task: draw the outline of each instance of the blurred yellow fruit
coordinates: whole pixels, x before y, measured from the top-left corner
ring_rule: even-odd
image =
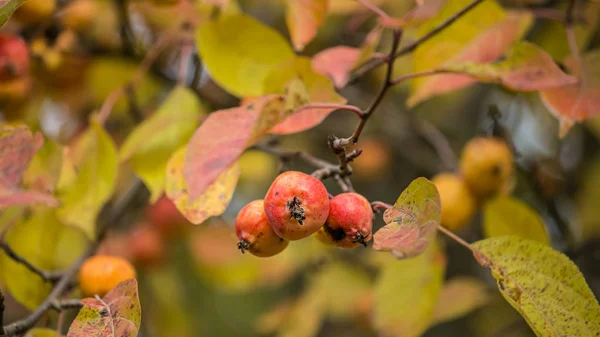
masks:
[[[261,151],[255,150],[248,150],[239,158],[240,172],[240,181],[248,181],[260,183],[264,183],[274,178],[277,174],[277,168],[278,164],[276,159],[271,155]]]
[[[20,22],[27,25],[39,24],[44,22],[50,19],[52,15],[56,8],[56,0],[28,0],[23,3],[17,10],[14,14],[14,17]]]
[[[98,11],[99,7],[97,0],[76,0],[68,3],[68,4],[63,10],[61,14],[61,20],[63,25],[67,28],[79,32],[83,32],[92,26],[94,18]]]
[[[442,173],[433,177],[432,181],[437,187],[440,196],[442,212],[441,221],[443,226],[453,231],[457,231],[466,225],[475,212],[476,208],[476,201],[463,179],[458,175],[450,173]]]
[[[503,140],[496,138],[479,137],[471,140],[467,144],[463,149],[461,157],[461,170],[464,176],[465,181],[473,193],[480,198],[488,198],[499,193],[506,193],[511,188],[513,177],[513,156],[511,151],[507,145]]]

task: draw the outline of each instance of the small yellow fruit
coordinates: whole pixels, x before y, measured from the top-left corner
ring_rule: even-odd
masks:
[[[446,173],[436,175],[432,178],[432,182],[436,185],[440,196],[441,204],[441,222],[443,226],[453,231],[456,231],[464,227],[473,215],[476,209],[476,201],[462,178],[456,174]]]
[[[23,3],[17,10],[14,14],[14,17],[20,22],[27,25],[36,25],[50,21],[51,18],[56,8],[56,0],[28,0]]]
[[[478,137],[471,140],[467,144],[463,149],[461,160],[461,170],[464,176],[465,181],[471,190],[477,197],[485,199],[509,190],[513,177],[513,157],[511,151],[505,142],[497,138]]]
[[[136,273],[134,267],[126,260],[120,257],[104,255],[96,255],[86,260],[81,268],[79,272],[79,285],[84,296],[89,297],[97,295],[102,297],[121,282],[136,277]]]

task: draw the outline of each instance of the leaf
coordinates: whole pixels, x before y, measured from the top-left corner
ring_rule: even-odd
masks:
[[[215,81],[227,91],[239,97],[254,96],[259,96],[263,94],[261,90],[263,81],[269,72],[283,62],[294,57],[293,51],[283,37],[275,30],[246,15],[221,16],[218,20],[201,25],[198,29],[196,35],[196,40],[199,52],[206,67]]]
[[[175,152],[169,160],[166,169],[166,194],[168,198],[174,202],[178,210],[191,222],[195,224],[200,224],[210,217],[220,215],[225,211],[232,197],[239,178],[240,172],[237,162],[232,165],[220,174],[201,196],[195,199],[190,198],[184,179],[183,173],[183,169],[186,153],[186,148],[184,147]]]
[[[420,24],[424,21],[433,17],[437,14],[446,0],[429,0],[425,1],[421,0],[416,2],[416,6],[401,18],[385,17],[380,17],[379,21],[382,26],[392,28],[402,28],[416,26]]]
[[[0,124],[0,184],[9,187],[16,187],[21,181],[22,175],[36,152],[43,146],[44,140],[40,131],[33,134],[26,125],[18,125],[14,126],[5,124]]]
[[[0,26],[4,25],[15,11],[25,0],[0,0]]]
[[[63,336],[56,331],[56,330],[45,328],[35,328],[30,330],[26,333],[24,337],[60,337]]]
[[[578,69],[575,60],[571,57],[567,58],[564,63],[569,70],[581,80],[578,83],[549,89],[541,91],[540,96],[544,104],[552,114],[558,118],[561,124],[559,133],[561,137],[564,136],[575,122],[579,122],[597,116],[600,112],[600,49],[596,49],[581,55],[581,65],[582,69]]]
[[[551,57],[538,47],[528,42],[519,42],[508,51],[504,60],[493,64],[486,64],[467,62],[452,63],[442,66],[441,70],[447,70],[466,74],[472,76],[481,81],[499,83],[512,90],[519,91],[534,91],[577,83],[577,78],[566,74],[555,64]]]
[[[50,206],[58,206],[57,200],[51,195],[45,192],[36,190],[23,190],[19,186],[26,169],[37,151],[43,146],[44,140],[42,134],[37,131],[34,135],[26,125],[13,125],[2,124],[0,127],[0,209],[6,207],[19,205],[42,204]]]
[[[197,130],[188,144],[183,170],[184,178],[189,191],[189,198],[198,199],[218,177],[224,171],[234,163],[248,146],[252,145],[264,135],[271,128],[285,117],[293,112],[284,109],[286,100],[281,95],[267,95],[252,101],[244,106],[212,112]]]
[[[456,277],[447,282],[441,292],[434,311],[432,324],[438,324],[456,319],[466,315],[471,312],[487,304],[490,299],[486,285],[477,279],[468,277]]]
[[[113,57],[104,56],[106,57],[95,57],[86,69],[85,78],[85,84],[93,101],[97,106],[101,106],[112,91],[125,85],[135,77],[140,63],[125,58]],[[146,106],[155,101],[164,83],[150,73],[146,73],[141,78],[135,88],[135,98],[137,103],[141,106]],[[111,116],[128,109],[128,102],[126,97],[121,97],[116,103]],[[103,4],[103,1],[98,4]],[[107,6],[112,4],[106,4]]]
[[[387,258],[382,266],[380,274],[374,286],[374,296],[373,323],[378,332],[383,336],[418,337],[428,328],[436,307],[436,303],[443,284],[445,265],[445,257],[436,245],[431,245],[424,253],[413,259],[398,261],[394,259]]]
[[[286,21],[291,36],[292,42],[296,51],[302,51],[307,44],[316,36],[318,29],[324,21],[327,13],[328,0],[287,0]]]
[[[59,179],[62,162],[63,148],[51,140],[46,140],[41,148],[36,152],[23,175],[23,183],[29,187],[37,190],[53,192]]]
[[[360,48],[344,46],[338,46],[329,48],[322,51],[313,56],[312,61],[312,67],[315,72],[330,77],[337,88],[341,88],[345,87],[349,79],[352,71],[363,63],[372,58],[376,55],[376,50],[381,38],[382,31],[381,27],[375,27],[367,36]]]
[[[425,251],[434,238],[441,218],[441,205],[438,192],[434,184],[425,178],[416,179],[404,190],[395,203],[393,207],[386,210],[383,216],[384,220],[387,225],[378,230],[374,235],[373,248],[377,250],[390,251],[399,259],[413,257]]]
[[[278,329],[277,337],[313,337],[317,335],[323,323],[324,313],[324,302],[326,298],[317,288],[311,288],[305,292],[295,301],[286,318],[280,325]]]
[[[144,182],[151,192],[150,202],[154,203],[162,194],[165,188],[165,176],[167,163],[172,154],[189,140],[193,134],[203,114],[203,109],[195,94],[188,89],[181,87],[176,87],[154,114],[136,127],[126,139],[120,150],[120,161],[129,161],[133,170]]]
[[[336,46],[323,50],[312,57],[312,65],[315,72],[329,76],[337,88],[343,88],[349,80],[351,71],[355,68],[361,52],[358,48],[346,46]]]
[[[545,244],[550,245],[550,238],[548,233],[542,220],[535,210],[526,204],[513,197],[507,196],[502,196],[485,203],[483,211],[484,216],[483,223],[483,229],[485,238],[508,235],[536,241]]]
[[[4,240],[15,252],[37,267],[47,271],[60,270],[71,265],[87,247],[88,243],[84,234],[76,228],[66,226],[59,222],[56,216],[55,211],[47,208],[39,208],[30,217],[17,223],[9,229]],[[45,300],[51,289],[51,284],[43,281],[39,275],[35,274],[21,264],[16,262],[2,252],[0,256],[0,273],[3,279],[3,283],[14,298],[28,309],[32,310]]]
[[[513,12],[505,13],[501,6],[495,1],[484,1],[445,29],[422,44],[415,50],[413,61],[415,72],[428,71],[450,63],[465,62],[487,63],[495,61],[499,57],[511,46],[513,42],[521,39],[531,25],[533,20],[531,14],[523,12]],[[473,83],[474,79],[461,75],[439,75],[417,78],[412,81],[411,94],[407,104],[411,107],[433,96],[443,94],[463,88]],[[449,0],[436,17],[422,25],[419,30],[419,35],[423,36],[471,2],[470,0]]]
[[[111,336],[118,337],[133,337],[137,336],[141,321],[141,309],[138,294],[138,285],[136,279],[130,279],[122,282],[114,288],[101,300],[94,298],[86,298],[81,301],[84,306],[79,312],[68,331],[67,337],[107,337]]]
[[[313,71],[310,59],[303,57],[298,58],[288,61],[276,70],[269,74],[263,83],[264,91],[270,93],[284,94],[287,90],[289,96],[290,83],[299,82],[303,84],[306,91],[307,97],[299,101],[296,107],[302,106],[308,103],[325,103],[342,104],[346,102],[346,99],[337,94],[331,82],[328,78]],[[272,128],[268,133],[277,134],[290,134],[305,131],[320,124],[330,113],[337,109],[332,108],[304,108],[295,112]]]
[[[504,297],[525,319],[537,336],[552,337],[572,336],[591,337],[600,335],[600,306],[585,281],[583,276],[575,264],[564,255],[548,246],[537,242],[519,238],[506,236],[487,239],[473,243],[475,257],[481,265],[491,270],[492,275],[497,281],[499,289]]]
[[[88,128],[76,141],[67,151],[64,157],[63,167],[60,180],[64,180],[63,184],[59,184],[58,195],[62,205],[58,210],[58,217],[65,223],[82,229],[90,239],[95,237],[95,224],[96,218],[102,207],[112,195],[115,188],[118,168],[117,154],[115,146],[110,136],[98,122],[91,120]],[[73,170],[77,173],[72,176]],[[72,175],[67,179],[66,175]]]

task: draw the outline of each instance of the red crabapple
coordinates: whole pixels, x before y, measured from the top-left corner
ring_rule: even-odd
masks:
[[[372,239],[373,212],[370,204],[366,198],[359,194],[355,193],[342,193],[330,200],[330,206],[329,215],[325,224],[319,232],[320,239],[325,238],[330,242],[339,247],[344,248],[353,248],[362,245],[366,246],[366,243]]]
[[[26,75],[29,70],[29,50],[27,45],[19,36],[6,34],[0,34],[0,80],[5,80],[14,79]]]
[[[248,251],[255,256],[264,257],[269,257],[277,254],[284,250],[288,245],[288,241],[281,238],[275,234],[269,223],[264,211],[264,200],[255,200],[246,205],[238,214],[235,224],[236,235],[240,240],[237,247],[243,252]]]
[[[320,180],[310,175],[296,171],[289,171],[281,174],[274,180],[265,197],[264,204],[264,209],[267,217],[274,231],[278,236],[290,241],[297,240],[307,237],[316,232],[322,227],[326,220],[329,213],[329,198],[327,190]]]

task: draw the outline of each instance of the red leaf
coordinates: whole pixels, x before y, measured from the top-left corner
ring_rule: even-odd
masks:
[[[446,70],[468,74],[479,80],[491,82],[497,82],[513,90],[520,91],[534,91],[577,83],[577,78],[566,74],[557,66],[549,55],[540,48],[528,42],[520,42],[512,47],[506,56],[505,60],[492,64],[483,64],[467,62],[463,63],[452,63],[442,67],[443,70]]]
[[[318,125],[331,113],[338,109],[334,108],[303,108],[294,113],[276,126],[269,130],[269,133],[282,135],[295,133],[305,131]]]
[[[578,83],[545,90],[540,93],[542,101],[550,111],[554,115],[561,121],[560,135],[564,136],[573,124],[596,116],[600,113],[600,50],[597,49],[581,56],[581,66],[584,71],[580,71],[572,57],[570,57],[564,62],[571,72],[581,78]]]
[[[56,198],[50,194],[44,192],[31,190],[10,189],[6,189],[0,186],[0,209],[11,206],[22,205],[43,204],[54,207],[58,206],[59,204]]]
[[[41,132],[32,133],[27,126],[23,125],[14,126],[6,125],[2,125],[0,131],[0,181],[7,187],[13,187],[19,184],[24,171],[35,153],[43,144],[43,138]]]
[[[272,127],[290,113],[283,109],[283,98],[279,95],[268,95],[254,100],[247,105],[213,112],[196,131],[187,147],[183,171],[185,181],[189,189],[189,196],[193,199],[200,197],[225,169],[232,165],[243,152],[245,148],[252,145]]]
[[[350,77],[350,72],[353,70],[357,63],[360,55],[360,49],[346,46],[338,46],[326,49],[313,56],[312,61],[313,70],[316,72],[330,77],[337,88],[343,88],[347,83]]]
[[[84,306],[81,310],[69,329],[67,337],[133,337],[137,336],[141,321],[141,311],[138,294],[138,286],[135,278],[122,282],[114,288],[101,300],[93,298],[87,298],[80,301]]]

